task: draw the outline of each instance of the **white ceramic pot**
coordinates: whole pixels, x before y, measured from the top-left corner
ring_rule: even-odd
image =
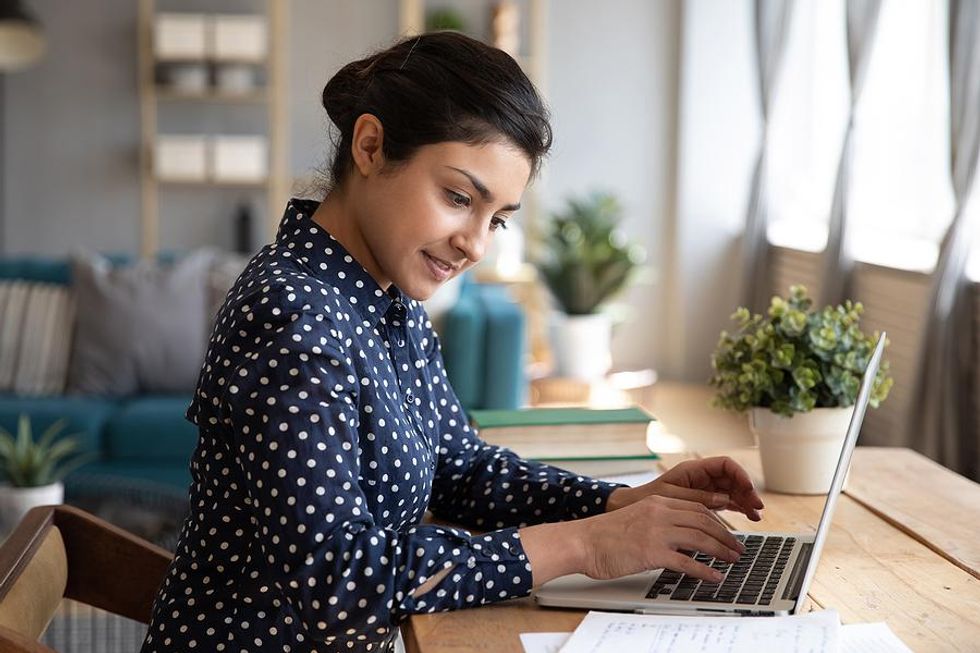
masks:
[[[64,485],[60,482],[37,487],[15,487],[7,485],[0,485],[0,528],[4,534],[11,532],[30,509],[38,506],[59,504],[63,503],[64,493]]]
[[[611,318],[605,314],[597,313],[588,315],[572,315],[557,314],[552,322],[552,343],[554,350],[557,372],[561,376],[591,381],[603,377],[611,368]]]
[[[853,408],[818,408],[806,413],[796,413],[791,417],[784,417],[764,408],[752,408],[749,413],[749,425],[759,444],[766,489],[770,491],[794,494],[824,494],[828,492],[841,451]]]

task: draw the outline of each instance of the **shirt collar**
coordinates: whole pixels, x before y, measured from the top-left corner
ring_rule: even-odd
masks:
[[[288,203],[276,236],[276,244],[284,250],[284,255],[293,256],[310,269],[311,274],[341,291],[358,313],[364,323],[374,326],[388,311],[392,304],[398,303],[405,305],[410,303],[405,295],[393,284],[385,291],[357,260],[328,232],[311,218],[320,203],[315,200],[293,198]]]

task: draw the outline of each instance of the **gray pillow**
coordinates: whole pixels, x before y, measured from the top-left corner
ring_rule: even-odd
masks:
[[[197,250],[167,267],[144,261],[131,266],[115,267],[104,257],[90,253],[77,253],[72,258],[72,282],[77,307],[75,335],[67,390],[72,393],[107,396],[123,396],[147,393],[184,393],[193,391],[204,358],[208,321],[208,275],[212,252]]]

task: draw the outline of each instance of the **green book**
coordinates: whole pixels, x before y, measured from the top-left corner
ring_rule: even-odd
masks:
[[[470,422],[484,428],[498,428],[502,427],[583,424],[637,423],[648,424],[653,418],[649,413],[638,407],[618,409],[595,409],[572,407],[560,408],[494,409],[469,411]]]
[[[485,442],[511,449],[525,458],[545,461],[596,460],[612,460],[635,459],[641,461],[655,460],[657,456],[648,448],[647,441],[654,418],[644,410],[635,407],[622,409],[556,408],[538,408],[507,410],[473,410],[469,412],[470,421]]]

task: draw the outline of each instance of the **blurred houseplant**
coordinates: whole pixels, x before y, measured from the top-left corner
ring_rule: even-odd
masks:
[[[645,257],[644,249],[630,242],[619,227],[622,211],[618,200],[612,194],[596,192],[583,198],[569,198],[565,210],[554,215],[549,225],[543,244],[544,257],[537,262],[537,268],[562,312],[554,324],[552,335],[559,375],[585,379],[594,379],[606,373],[611,365],[610,345],[611,325],[609,317],[600,312],[602,305],[626,286]]]
[[[92,455],[80,453],[77,439],[71,435],[54,440],[65,426],[64,420],[58,420],[49,427],[36,442],[33,437],[29,416],[20,415],[16,437],[0,427],[0,470],[4,483],[0,487],[0,525],[6,533],[12,529],[31,508],[40,505],[59,504],[63,502],[64,490],[62,479],[70,472],[91,459]]]
[[[815,310],[804,286],[791,286],[789,297],[773,297],[766,316],[752,314],[742,306],[732,316],[739,326],[734,335],[723,331],[712,359],[714,374],[709,382],[718,389],[714,405],[749,414],[750,427],[758,438],[767,487],[771,490],[806,494],[827,492],[864,372],[878,339],[862,332],[859,324],[863,306],[848,300],[844,304]],[[893,383],[887,362],[883,360],[872,388],[870,405],[877,408],[886,397]]]

